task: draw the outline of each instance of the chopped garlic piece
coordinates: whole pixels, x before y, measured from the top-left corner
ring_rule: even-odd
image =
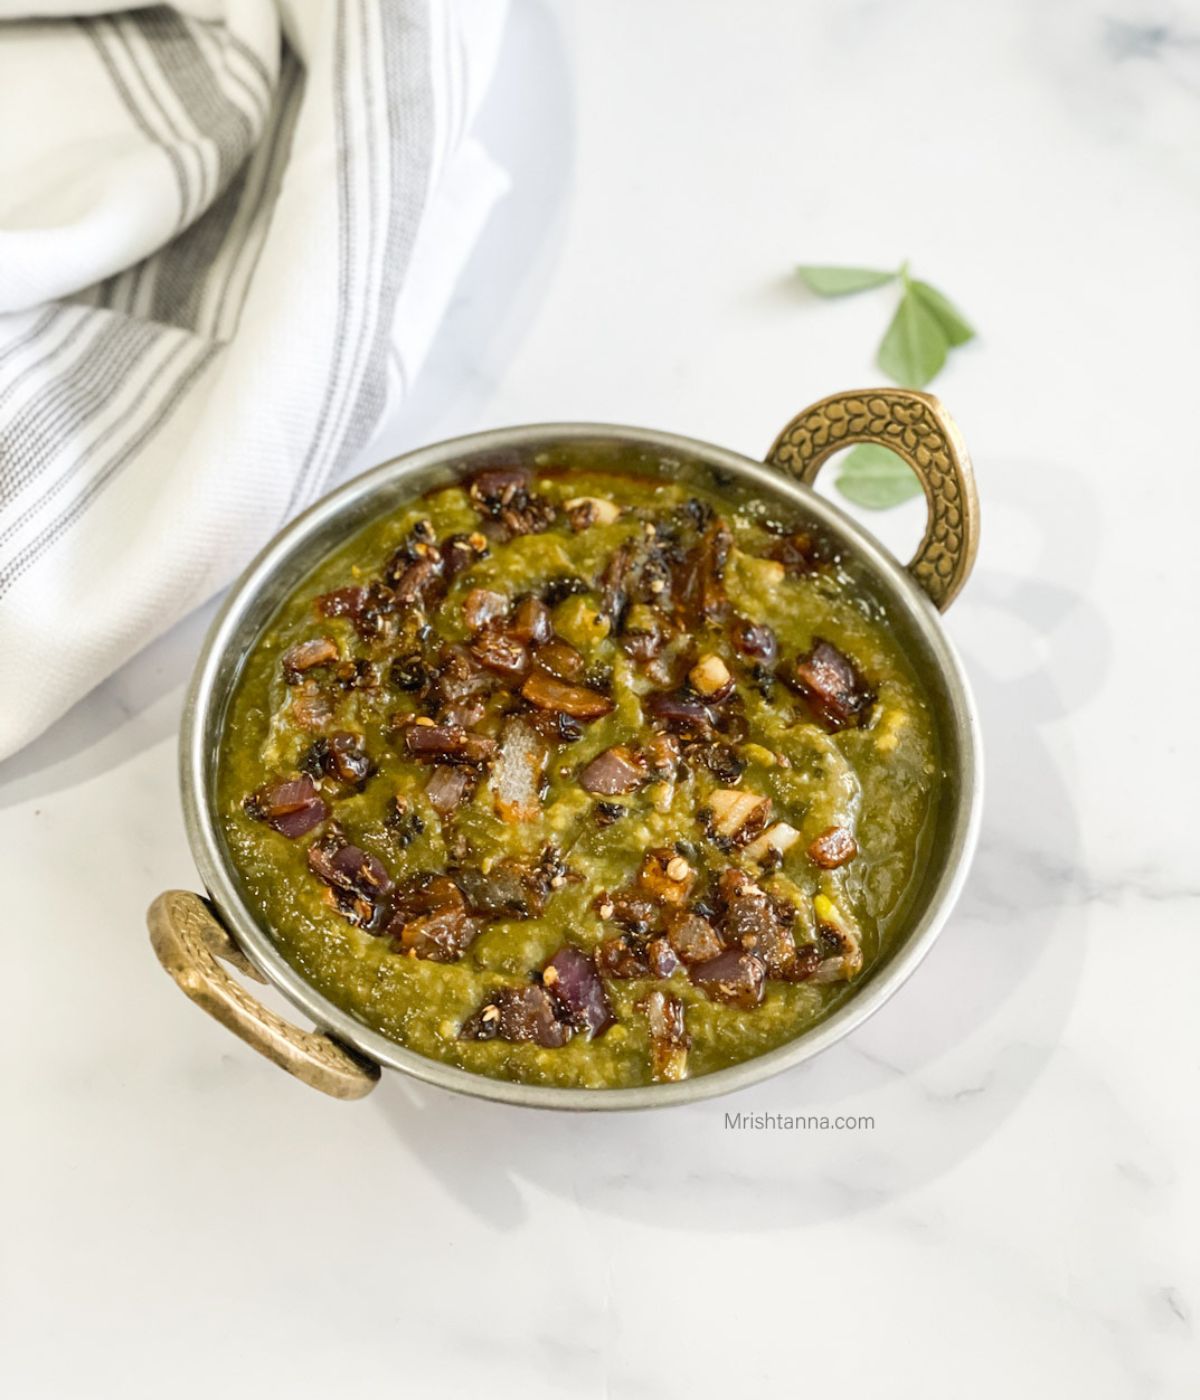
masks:
[[[613,502],[603,498],[588,496],[581,496],[565,501],[565,508],[569,511],[587,507],[595,524],[611,524],[618,518],[621,512],[619,507]]]
[[[771,800],[758,794],[732,789],[716,789],[710,794],[708,802],[713,814],[713,830],[717,835],[726,837],[733,836]]]
[[[702,656],[689,673],[689,680],[696,691],[703,696],[713,695],[725,688],[730,682],[732,678],[726,665],[720,657],[712,653]]]
[[[761,863],[773,851],[782,856],[800,839],[800,832],[786,822],[777,822],[746,847],[746,855],[751,859]]]

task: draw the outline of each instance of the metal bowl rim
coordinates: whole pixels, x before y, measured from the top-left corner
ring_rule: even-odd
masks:
[[[200,875],[212,901],[235,939],[260,972],[315,1024],[371,1060],[447,1090],[502,1103],[559,1110],[626,1110],[692,1103],[745,1088],[810,1059],[853,1031],[890,999],[926,956],[961,892],[978,837],[983,791],[982,754],[976,708],[963,668],[935,607],[909,574],[870,533],[834,503],[768,465],[705,441],[657,430],[603,423],[566,422],[513,426],[451,438],[396,457],[326,493],[272,537],[232,586],[203,641],[185,701],[179,748],[181,794],[188,839]],[[904,943],[859,991],[815,1027],[774,1050],[719,1071],[679,1082],[610,1089],[562,1088],[510,1082],[470,1072],[406,1049],[326,1000],[282,955],[239,894],[217,830],[215,803],[208,784],[207,755],[218,739],[210,731],[223,713],[226,693],[216,694],[216,678],[228,648],[244,644],[238,628],[270,580],[337,517],[408,476],[479,453],[599,438],[694,459],[794,501],[848,542],[887,600],[900,603],[928,646],[949,694],[955,744],[962,759],[943,870]],[[313,566],[330,550],[328,545],[307,562]]]

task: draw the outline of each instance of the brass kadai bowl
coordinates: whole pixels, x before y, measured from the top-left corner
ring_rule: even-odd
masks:
[[[356,478],[316,503],[273,538],[234,585],[204,643],[185,704],[180,750],[182,796],[188,837],[208,898],[180,890],[161,894],[148,912],[151,939],[158,957],[187,995],[247,1043],[307,1084],[339,1098],[357,1098],[372,1090],[384,1065],[440,1087],[511,1104],[577,1110],[640,1108],[696,1101],[752,1084],[806,1060],[845,1036],[882,1005],[914,971],[948,918],[965,878],[975,845],[982,798],[982,760],[975,712],[968,685],[939,618],[967,580],[978,544],[978,506],[970,463],[954,423],[934,396],[886,387],[835,394],[805,409],[784,428],[762,463],[708,443],[661,432],[609,425],[566,423],[494,430],[434,445],[400,457]],[[802,508],[855,560],[926,686],[942,738],[946,777],[936,836],[907,924],[886,955],[864,973],[852,994],[828,1016],[778,1049],[693,1080],[609,1089],[547,1087],[482,1076],[408,1050],[332,1004],[286,961],[243,895],[217,820],[216,779],[225,713],[243,661],[281,603],[316,564],[367,523],[488,464],[529,465],[548,455],[562,463],[584,453],[610,470],[703,477],[715,490],[732,480]],[[858,524],[810,488],[821,467],[836,451],[861,442],[888,446],[908,463],[922,483],[929,507],[928,526],[914,559],[905,570]],[[274,985],[318,1027],[303,1031],[266,1008],[231,972]]]

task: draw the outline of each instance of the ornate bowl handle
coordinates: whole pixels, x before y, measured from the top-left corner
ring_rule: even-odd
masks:
[[[151,941],[159,960],[189,998],[260,1053],[308,1085],[339,1099],[357,1099],[372,1091],[380,1076],[380,1067],[353,1054],[325,1034],[303,1031],[280,1018],[248,993],[217,960],[222,959],[258,982],[264,981],[202,899],[187,891],[166,891],[153,902],[147,916]]]
[[[930,509],[925,535],[908,569],[938,608],[944,611],[957,595],[971,572],[978,546],[979,508],[971,463],[955,423],[935,396],[907,389],[885,388],[836,393],[806,408],[782,430],[766,459],[808,485],[813,483],[827,458],[847,446],[868,443],[890,448],[910,466],[922,484]]]

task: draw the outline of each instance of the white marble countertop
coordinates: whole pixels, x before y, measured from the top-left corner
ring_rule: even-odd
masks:
[[[811,1065],[736,1097],[662,1114],[560,1118],[464,1101],[391,1076],[362,1104],[328,1102],[273,1069],[184,1002],[151,957],[142,916],[153,893],[196,880],[176,804],[174,744],[182,687],[207,617],[192,618],[104,685],[32,748],[0,767],[0,850],[4,850],[4,1149],[0,1156],[0,1387],[15,1399],[356,1394],[635,1397],[800,1392],[935,1397],[1195,1395],[1200,1272],[1196,778],[1197,477],[1194,438],[1200,257],[1200,20],[1167,2],[965,5],[949,0],[568,5],[516,0],[505,69],[487,118],[517,186],[488,233],[406,417],[372,455],[492,424],[582,416],[662,426],[759,453],[793,411],[826,392],[876,380],[870,357],[889,312],[886,293],[833,304],[806,299],[789,274],[797,260],[913,264],[958,299],[984,333],[936,383],[968,438],[980,478],[985,532],[976,576],[948,619],[981,705],[990,778],[982,843],[961,907],[922,970],[867,1027]],[[869,1132],[727,1131],[725,1110],[871,1115]],[[874,521],[900,551],[920,533],[916,505]]]

